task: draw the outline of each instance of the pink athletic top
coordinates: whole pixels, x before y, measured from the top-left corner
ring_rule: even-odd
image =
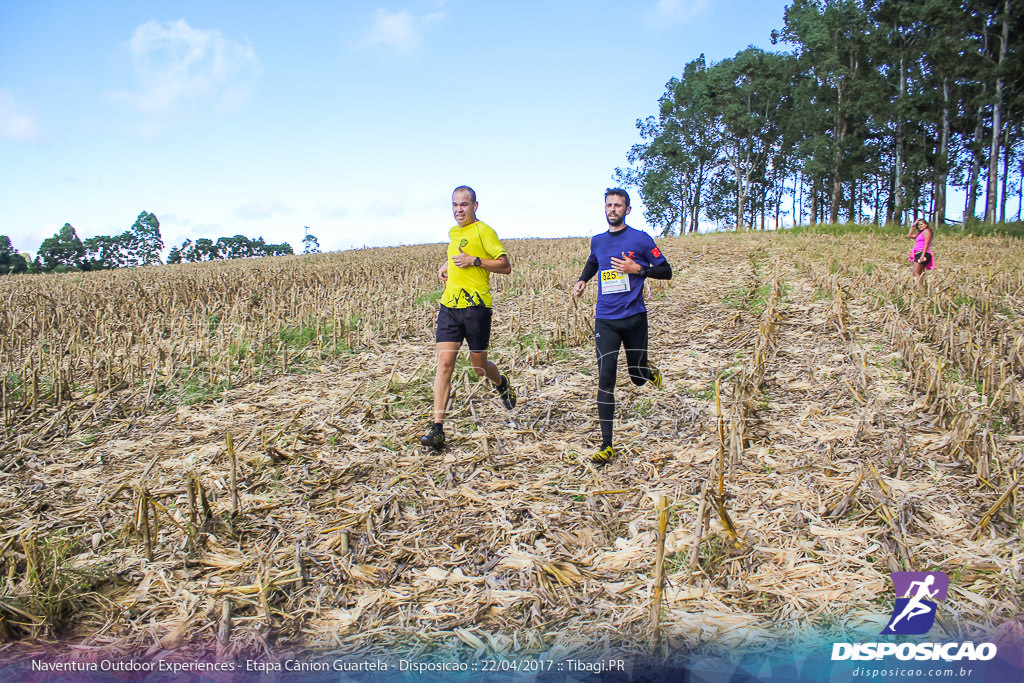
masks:
[[[920,252],[925,250],[925,246],[928,241],[926,236],[923,231],[917,235],[913,249],[914,252]],[[932,256],[927,265],[926,270],[934,269],[934,256]],[[931,255],[930,244],[927,254]],[[908,257],[909,261],[913,262],[913,257]]]

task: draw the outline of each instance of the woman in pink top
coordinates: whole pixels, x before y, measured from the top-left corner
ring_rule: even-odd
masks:
[[[913,274],[919,281],[925,270],[930,270],[934,268],[934,260],[930,251],[933,234],[928,222],[923,219],[918,219],[913,222],[907,236],[916,239],[914,244],[910,251],[910,260],[913,264]]]

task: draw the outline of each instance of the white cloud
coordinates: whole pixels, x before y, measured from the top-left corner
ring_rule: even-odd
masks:
[[[709,0],[658,0],[655,11],[658,19],[665,21],[677,22],[689,20],[702,12],[708,8],[709,4]]]
[[[414,15],[405,9],[395,12],[389,12],[383,9],[378,9],[375,13],[372,23],[359,43],[359,47],[381,47],[397,53],[406,54],[417,48],[422,42],[422,33],[428,25],[440,19],[442,15],[438,13],[433,13],[420,16]]]
[[[348,207],[337,204],[325,203],[317,206],[317,210],[321,218],[335,220],[347,218],[351,213]]]
[[[244,101],[252,81],[259,72],[259,65],[254,51],[248,41],[235,41],[225,37],[216,29],[204,30],[191,28],[183,18],[173,22],[148,21],[136,28],[127,46],[138,85],[132,91],[115,93],[118,99],[141,111],[170,118],[173,110],[183,105],[206,103],[220,109],[231,109]]]
[[[20,142],[31,142],[37,138],[39,131],[38,126],[34,119],[17,105],[9,91],[5,89],[0,89],[0,138]]]
[[[365,214],[373,220],[381,218],[394,218],[404,215],[408,209],[404,195],[390,191],[381,191],[367,207]]]
[[[272,200],[261,200],[244,204],[236,209],[234,213],[236,217],[247,220],[255,220],[268,218],[277,214],[288,213],[290,209],[276,201]]]

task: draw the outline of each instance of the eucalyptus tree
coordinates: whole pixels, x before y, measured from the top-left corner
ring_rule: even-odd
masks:
[[[7,274],[18,274],[27,272],[28,268],[28,262],[22,255],[15,250],[9,237],[5,235],[0,235],[0,275]]]
[[[303,251],[304,254],[314,254],[319,253],[320,249],[318,240],[315,235],[309,232],[309,226],[304,226],[306,231],[302,241],[304,246]]]
[[[628,156],[632,168],[617,168],[614,177],[623,186],[637,188],[643,201],[648,222],[662,229],[662,235],[673,234],[676,225],[680,234],[698,230],[707,177],[721,160],[715,141],[713,122],[707,112],[707,65],[703,54],[684,66],[682,78],[672,78],[666,86],[666,93],[659,99],[659,116],[636,121],[643,143],[632,146]]]
[[[851,149],[862,143],[864,136],[863,128],[873,106],[877,106],[878,73],[870,63],[871,23],[862,3],[855,0],[795,0],[785,11],[785,26],[781,35],[796,45],[796,53],[807,82],[804,92],[811,99],[799,101],[799,110],[807,114],[803,140],[814,143],[803,148],[813,153],[817,167],[827,168],[830,184],[829,223],[837,223],[844,182],[848,179],[847,159]]]
[[[129,254],[131,247],[131,234],[126,232],[113,237],[104,235],[87,238],[83,243],[85,250],[85,267],[89,270],[102,270],[119,268],[130,265]]]
[[[197,262],[271,256],[288,255],[293,254],[293,249],[288,243],[276,244],[268,244],[262,236],[252,239],[240,234],[232,237],[221,237],[214,241],[208,238],[199,238],[194,241],[187,239],[178,247],[171,248],[167,263]]]
[[[129,244],[128,265],[152,265],[161,263],[160,255],[164,247],[160,231],[159,221],[155,215],[146,211],[142,211],[126,235]]]
[[[34,264],[36,270],[44,272],[74,270],[82,270],[85,260],[85,248],[74,227],[66,222],[55,235],[44,240],[40,246]]]
[[[750,212],[749,224],[753,225],[754,209],[765,208],[747,206],[753,197],[763,202],[768,193],[766,180],[772,163],[781,163],[788,145],[784,135],[784,121],[792,106],[791,92],[795,61],[792,55],[766,52],[753,46],[708,68],[705,112],[712,122],[718,145],[732,173],[731,183],[736,191],[736,226],[742,226]],[[761,191],[755,195],[755,186],[760,186]]]

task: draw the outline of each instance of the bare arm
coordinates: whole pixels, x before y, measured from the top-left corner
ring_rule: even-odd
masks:
[[[498,274],[509,274],[513,271],[507,255],[503,254],[496,259],[481,259],[481,267],[490,272]]]

